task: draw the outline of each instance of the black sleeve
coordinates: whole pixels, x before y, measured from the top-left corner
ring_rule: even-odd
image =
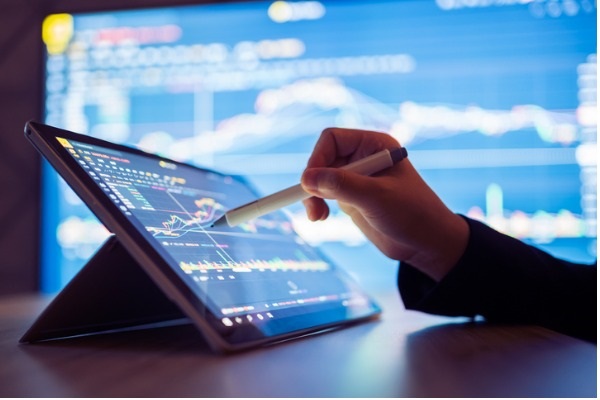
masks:
[[[398,278],[400,293],[406,308],[436,314],[451,316],[482,316],[487,320],[501,322],[534,324],[590,341],[596,341],[597,265],[582,265],[558,259],[539,249],[496,231],[480,222],[466,218],[470,228],[470,238],[465,252],[457,264],[441,282],[437,283],[428,276],[405,263],[401,263]]]

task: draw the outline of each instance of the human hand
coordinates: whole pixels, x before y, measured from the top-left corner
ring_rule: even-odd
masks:
[[[366,236],[371,241],[388,257],[407,262],[438,281],[454,266],[464,251],[469,235],[468,225],[461,217],[451,212],[425,182],[407,159],[373,176],[365,176],[346,170],[337,168],[380,151],[401,146],[393,137],[384,133],[352,129],[330,128],[324,130],[316,144],[301,180],[304,190],[314,196],[303,201],[309,218],[314,221],[327,219],[330,210],[324,199],[336,199],[342,210],[347,213]]]

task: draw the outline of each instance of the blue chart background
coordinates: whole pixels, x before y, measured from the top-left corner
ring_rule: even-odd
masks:
[[[503,231],[577,262],[596,259],[596,169],[594,148],[596,139],[596,8],[592,1],[582,0],[512,2],[414,1],[258,2],[73,15],[74,33],[64,51],[52,51],[47,57],[46,123],[132,145],[203,166],[246,175],[262,195],[296,183],[320,131],[329,125],[389,131],[408,147],[413,164],[454,211],[480,218]],[[77,272],[108,234],[58,177],[47,167],[45,173],[43,291],[57,291]],[[300,233],[374,289],[393,287],[396,263],[385,258],[336,210],[328,223],[307,224],[299,204],[287,209]]]

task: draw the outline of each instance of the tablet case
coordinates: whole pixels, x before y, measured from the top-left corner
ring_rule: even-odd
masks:
[[[114,235],[107,239],[96,253],[46,308],[20,340],[20,342],[32,342],[119,330],[169,324],[191,322],[174,303],[170,301],[121,244]]]

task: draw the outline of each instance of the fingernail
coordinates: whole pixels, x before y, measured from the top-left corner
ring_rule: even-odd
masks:
[[[339,186],[339,180],[338,175],[333,172],[335,171],[329,170],[320,170],[316,175],[316,181],[317,189],[322,192],[329,192],[336,191]]]

